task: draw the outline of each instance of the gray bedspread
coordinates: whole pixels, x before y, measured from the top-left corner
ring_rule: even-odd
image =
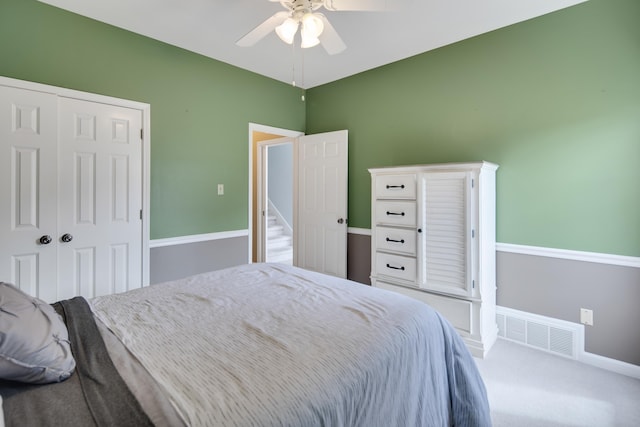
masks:
[[[465,426],[491,426],[489,408],[484,385],[473,360],[461,339],[449,323],[427,305],[395,293],[284,265],[252,264],[209,273],[116,295],[95,298],[91,302],[95,314],[125,345],[162,388],[185,424],[195,426],[340,426],[346,427]]]
[[[0,393],[2,401],[6,427],[41,426],[89,427],[94,426],[119,426],[144,427],[152,424],[112,364],[86,300],[80,297],[54,304],[55,308],[63,317],[67,326],[73,354],[76,361],[76,370],[70,378],[63,382],[44,385],[33,385],[4,381],[0,381]]]

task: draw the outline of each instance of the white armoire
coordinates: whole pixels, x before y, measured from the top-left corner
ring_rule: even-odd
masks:
[[[495,240],[495,175],[498,165],[486,162],[472,162],[369,169],[372,180],[372,262],[371,281],[373,286],[398,292],[425,302],[441,313],[458,331],[475,357],[484,357],[498,337],[495,317],[496,295]]]

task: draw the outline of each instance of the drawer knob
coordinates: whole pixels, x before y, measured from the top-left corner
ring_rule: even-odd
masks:
[[[385,213],[389,216],[405,216],[405,213],[403,212],[397,213],[399,212],[392,212],[388,211]]]
[[[404,189],[405,187],[405,185],[403,184],[401,185],[386,185],[386,188],[389,189],[397,189],[395,188]]]
[[[387,263],[386,266],[388,268],[398,270],[404,271],[405,269],[405,267],[404,266],[398,267],[393,266]]]

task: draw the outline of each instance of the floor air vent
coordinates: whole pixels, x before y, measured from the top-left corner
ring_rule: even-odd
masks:
[[[498,335],[503,338],[520,343],[552,353],[576,359],[583,348],[584,338],[584,329],[583,325],[498,306],[496,310],[496,321],[498,325]]]

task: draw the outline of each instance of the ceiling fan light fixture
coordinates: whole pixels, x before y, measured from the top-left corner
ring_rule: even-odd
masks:
[[[320,42],[319,38],[315,37],[305,37],[303,32],[302,34],[301,48],[310,48],[318,45]]]
[[[281,25],[277,26],[275,30],[280,39],[284,42],[288,44],[292,44],[294,40],[295,35],[298,29],[299,23],[298,21],[292,18],[287,18]]]
[[[301,20],[302,24],[301,29],[301,48],[310,48],[316,46],[320,43],[319,37],[322,33],[324,29],[324,25],[322,20],[318,17],[311,13],[306,13]]]
[[[317,38],[321,35],[324,29],[324,23],[319,17],[312,13],[307,13],[301,18],[302,24],[302,29],[301,31],[308,34],[308,37]]]

